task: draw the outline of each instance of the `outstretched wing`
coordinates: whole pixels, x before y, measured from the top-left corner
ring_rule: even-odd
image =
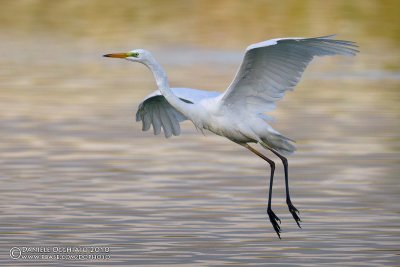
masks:
[[[281,99],[287,90],[292,90],[300,80],[305,69],[315,56],[342,55],[355,55],[358,51],[356,50],[357,46],[354,42],[349,41],[330,39],[334,36],[324,36],[326,37],[308,38],[290,38],[274,39],[250,45],[247,49],[242,63],[232,83],[219,100],[220,107],[228,107],[241,106],[245,107],[247,111],[254,113],[263,113],[268,111],[272,111],[275,107],[275,102]]]
[[[156,135],[160,134],[162,128],[167,138],[173,135],[178,136],[180,133],[180,125],[179,123],[187,119],[182,113],[177,110],[171,105],[168,102],[158,89],[157,90],[145,98],[143,102],[140,103],[136,114],[136,121],[142,121],[142,130],[146,131],[150,129],[151,125],[153,125],[154,134]],[[215,92],[211,92],[187,88],[171,88],[172,92],[183,101],[187,103],[196,103],[204,99],[218,96],[221,93]]]

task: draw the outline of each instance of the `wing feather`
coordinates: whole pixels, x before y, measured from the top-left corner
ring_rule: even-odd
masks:
[[[152,123],[155,136],[156,135],[160,134],[161,130],[161,123],[158,106],[154,104],[153,103],[150,107],[149,105],[149,110],[152,110],[151,116],[152,118]]]
[[[161,106],[158,106],[159,111],[159,115],[162,126],[164,133],[165,137],[168,138],[172,136],[172,124],[167,114],[166,108]],[[160,108],[164,108],[163,112],[161,112]]]
[[[145,131],[149,130],[151,126],[151,117],[149,113],[144,113],[143,116],[143,125],[142,130]]]
[[[282,98],[287,90],[293,90],[300,80],[303,73],[308,65],[315,56],[342,55],[354,55],[358,52],[356,43],[350,41],[330,39],[334,36],[325,36],[314,38],[290,38],[274,39],[250,45],[247,49],[242,63],[233,81],[229,87],[220,98],[219,103],[220,107],[232,107],[238,105],[246,106],[249,112],[262,113],[273,110],[276,107],[275,102]]]
[[[180,134],[180,127],[179,122],[176,118],[173,113],[173,109],[171,107],[167,107],[169,108],[166,108],[166,112],[170,121],[171,125],[172,134],[176,136]]]
[[[136,116],[136,121],[142,121],[142,130],[145,131],[149,130],[151,125],[153,126],[154,134],[156,135],[160,134],[162,128],[166,139],[173,135],[180,135],[180,122],[187,120],[186,116],[185,116],[171,105],[168,102],[162,94],[157,90],[145,98],[142,103],[139,104]],[[196,103],[204,99],[218,96],[221,93],[215,92],[210,92],[187,88],[171,88],[172,92],[183,101],[187,103]]]

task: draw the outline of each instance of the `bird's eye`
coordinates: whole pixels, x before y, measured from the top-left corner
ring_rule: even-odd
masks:
[[[139,55],[139,53],[137,52],[129,52],[128,55],[130,57],[138,57]]]

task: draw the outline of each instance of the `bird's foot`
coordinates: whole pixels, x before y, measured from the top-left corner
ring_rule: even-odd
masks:
[[[267,209],[267,213],[269,217],[269,219],[275,231],[280,239],[281,239],[280,235],[281,231],[280,225],[278,225],[281,224],[281,221],[276,215],[270,208]],[[279,224],[277,223],[279,222]]]
[[[293,204],[292,205],[290,198],[289,200],[288,198],[287,203],[289,210],[293,217],[295,221],[299,228],[301,228],[301,225],[300,224],[301,220],[299,216],[300,212],[295,208]]]

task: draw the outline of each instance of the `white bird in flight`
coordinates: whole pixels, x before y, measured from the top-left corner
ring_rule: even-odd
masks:
[[[142,121],[144,131],[149,130],[152,124],[155,136],[159,134],[162,128],[166,137],[180,134],[180,121],[191,120],[197,129],[205,129],[224,137],[246,148],[266,161],[270,166],[270,180],[267,213],[274,229],[280,239],[280,220],[272,210],[271,205],[273,179],[275,168],[275,163],[257,150],[250,146],[249,143],[257,143],[277,156],[283,163],[285,176],[286,200],[290,213],[299,227],[301,222],[298,211],[293,205],[290,197],[288,179],[288,163],[285,155],[293,153],[295,149],[294,141],[284,136],[274,129],[269,124],[271,117],[265,114],[275,109],[276,102],[284,97],[285,92],[294,88],[300,80],[305,69],[315,56],[325,56],[340,55],[351,56],[357,53],[357,46],[354,42],[333,39],[333,35],[315,38],[289,38],[273,39],[248,46],[238,72],[226,91],[222,93],[185,88],[170,88],[166,73],[150,52],[142,49],[137,49],[124,53],[105,54],[104,57],[120,58],[146,65],[152,72],[159,89],[147,96],[139,106],[136,115],[136,121]]]

